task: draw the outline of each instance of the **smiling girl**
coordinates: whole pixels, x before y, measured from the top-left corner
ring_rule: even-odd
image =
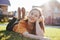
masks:
[[[44,31],[45,33],[44,26],[44,17],[42,16],[42,12],[40,8],[38,9],[39,8],[35,8],[33,9],[29,12],[29,13],[27,17],[27,19],[20,20],[18,24],[14,26],[13,31],[16,32],[17,32],[24,36],[24,37],[31,38],[38,40],[50,40],[48,38],[44,37]]]

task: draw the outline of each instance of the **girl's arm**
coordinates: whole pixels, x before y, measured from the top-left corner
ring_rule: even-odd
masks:
[[[42,37],[37,35],[29,34],[28,32],[24,32],[23,35],[24,36],[28,38],[30,38],[40,40],[50,40],[50,39],[46,37]]]
[[[42,30],[45,32],[45,25],[44,21],[45,21],[43,16],[39,19],[40,21],[40,23],[39,23]]]
[[[24,32],[23,35],[23,36],[34,39],[38,39],[38,40],[42,39],[42,37],[37,35],[29,34],[28,32]]]

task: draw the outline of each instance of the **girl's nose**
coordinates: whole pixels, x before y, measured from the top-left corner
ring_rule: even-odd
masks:
[[[30,16],[33,18],[34,18],[34,16]]]
[[[34,17],[34,15],[31,16]]]

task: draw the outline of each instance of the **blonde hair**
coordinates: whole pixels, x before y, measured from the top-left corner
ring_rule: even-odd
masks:
[[[40,13],[42,17],[42,9],[38,7],[34,7],[34,8],[31,9],[33,10],[35,9],[38,10]]]
[[[44,16],[42,14],[42,9],[37,7],[35,7],[33,8],[32,9],[30,12],[33,10],[38,10],[40,14],[40,17]],[[25,16],[24,20],[28,19],[28,15],[30,14],[26,15]]]

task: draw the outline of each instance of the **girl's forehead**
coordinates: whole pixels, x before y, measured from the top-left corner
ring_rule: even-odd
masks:
[[[36,10],[31,10],[30,13],[39,14],[41,12],[39,10],[35,9]]]
[[[33,9],[29,12],[36,12],[34,11],[39,12],[39,10],[35,9]]]

